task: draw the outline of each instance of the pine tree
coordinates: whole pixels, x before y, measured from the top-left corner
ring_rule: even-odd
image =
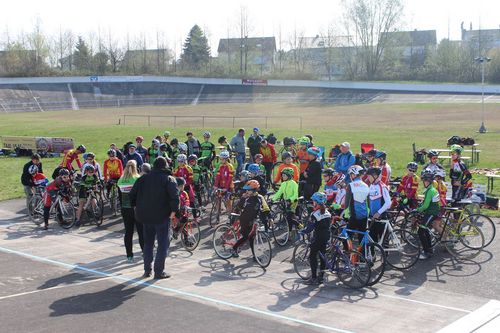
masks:
[[[76,45],[76,50],[74,53],[74,64],[77,68],[78,70],[82,71],[86,71],[90,70],[91,58],[91,56],[88,48],[85,42],[82,37],[78,37],[78,41]]]
[[[203,32],[198,25],[194,25],[191,29],[185,41],[183,48],[183,52],[181,56],[181,60],[182,64],[188,68],[193,69],[199,70],[200,69],[209,62],[210,54],[210,48],[208,45],[208,41],[206,37]]]

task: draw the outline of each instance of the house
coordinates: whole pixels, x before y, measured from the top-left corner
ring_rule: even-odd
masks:
[[[229,64],[238,64],[242,73],[253,72],[270,73],[275,65],[276,45],[275,37],[246,37],[244,38],[234,38],[220,39],[218,47],[218,57],[221,59],[226,59]]]
[[[415,30],[411,31],[401,31],[387,32],[386,36],[389,40],[389,45],[391,45],[393,50],[400,53],[402,62],[407,64],[411,67],[419,67],[423,65],[430,50],[435,50],[437,46],[436,30]]]
[[[500,29],[486,29],[472,30],[472,22],[470,25],[470,30],[464,29],[464,24],[462,21],[461,28],[461,37],[462,43],[471,43],[478,48],[480,54],[484,53],[491,49],[496,48],[500,48]]]

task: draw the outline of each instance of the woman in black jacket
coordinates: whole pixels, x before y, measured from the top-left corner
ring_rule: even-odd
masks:
[[[322,171],[321,164],[318,160],[319,155],[320,157],[321,151],[316,147],[311,147],[307,149],[307,152],[311,158],[306,169],[303,174],[304,178],[303,187],[303,194],[305,199],[309,200],[314,193],[318,191],[321,186],[322,182]]]

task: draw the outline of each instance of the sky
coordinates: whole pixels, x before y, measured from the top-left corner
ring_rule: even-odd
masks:
[[[193,24],[197,24],[206,32],[215,55],[219,38],[239,37],[238,28],[239,14],[242,7],[246,8],[251,28],[249,36],[277,36],[280,30],[284,40],[288,40],[293,31],[302,32],[307,36],[314,36],[322,33],[330,26],[338,25],[342,0],[285,0],[214,0],[210,1],[176,0],[85,0],[79,1],[63,0],[25,0],[19,1],[3,0],[0,7],[0,42],[5,42],[7,34],[12,38],[22,32],[32,31],[35,21],[41,22],[42,32],[51,35],[57,35],[60,29],[70,29],[77,35],[87,36],[100,30],[104,36],[110,32],[124,43],[127,35],[133,40],[142,34],[148,37],[148,48],[155,48],[157,32],[168,44],[169,49],[179,48]],[[474,29],[500,29],[500,0],[402,0],[405,4],[405,15],[402,21],[404,30],[437,30],[438,41],[444,38],[460,39],[460,25],[463,21],[467,30],[471,22]]]

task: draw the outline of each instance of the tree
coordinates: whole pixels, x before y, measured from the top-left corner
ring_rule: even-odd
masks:
[[[81,36],[78,36],[78,41],[76,45],[76,50],[74,53],[74,63],[77,69],[81,71],[88,71],[90,70],[91,60],[91,55],[86,43]]]
[[[198,25],[194,25],[190,31],[184,43],[183,52],[181,56],[181,63],[191,69],[199,70],[209,62],[210,54],[210,48],[208,45],[208,41],[200,27]]]
[[[354,44],[349,46],[360,49],[356,51],[356,58],[361,60],[365,79],[375,79],[379,73],[379,68],[385,49],[390,41],[391,35],[389,32],[393,31],[398,25],[402,16],[404,8],[401,0],[343,0],[342,4],[344,12],[344,25],[347,36],[355,35]]]

